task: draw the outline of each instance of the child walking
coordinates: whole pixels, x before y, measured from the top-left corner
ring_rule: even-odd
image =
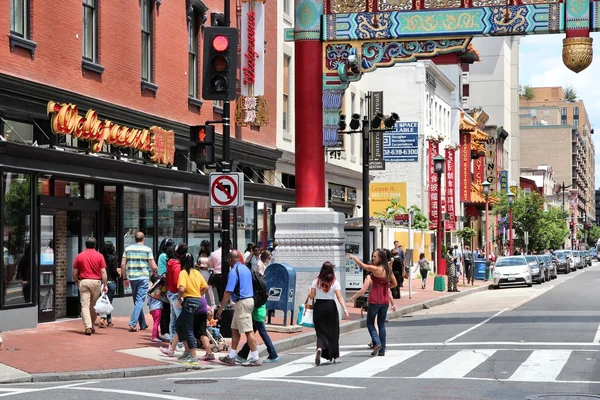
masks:
[[[162,301],[155,299],[148,295],[148,304],[153,321],[153,327],[152,331],[151,342],[160,343],[163,341],[159,337],[159,331],[163,306]],[[151,280],[152,284],[156,283],[158,279],[157,275],[152,275]]]

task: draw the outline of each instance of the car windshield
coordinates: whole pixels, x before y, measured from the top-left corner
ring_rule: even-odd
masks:
[[[517,266],[526,265],[526,263],[524,259],[520,257],[514,257],[510,258],[502,258],[496,261],[495,267],[506,267]]]
[[[566,258],[565,254],[561,252],[559,254],[558,252],[554,254],[558,257],[557,258],[561,259],[565,259]]]
[[[534,256],[526,256],[527,261],[530,263],[536,262],[537,263],[538,261],[536,257]]]

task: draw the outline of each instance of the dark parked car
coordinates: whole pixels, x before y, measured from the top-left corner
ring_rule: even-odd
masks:
[[[545,282],[546,272],[545,263],[535,255],[526,255],[525,257],[531,270],[532,280],[540,284]]]
[[[557,264],[557,270],[558,272],[562,272],[568,274],[571,272],[570,264],[568,259],[566,253],[562,251],[555,251],[554,254],[555,261]]]
[[[544,254],[537,257],[539,257],[544,259],[546,265],[547,271],[546,279],[549,280],[556,279],[557,277],[557,266],[553,260],[553,259],[550,253],[546,254]]]

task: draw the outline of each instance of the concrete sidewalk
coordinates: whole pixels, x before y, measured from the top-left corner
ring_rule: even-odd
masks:
[[[15,331],[3,333],[4,348],[0,352],[0,383],[63,381],[67,380],[112,378],[155,375],[180,372],[190,369],[214,368],[215,364],[201,362],[199,366],[192,367],[179,364],[175,359],[162,356],[158,349],[162,344],[150,343],[151,329],[134,333],[127,331],[128,317],[113,318],[114,327],[102,329],[96,326],[96,333],[91,336],[84,336],[82,323],[80,319],[61,320],[53,323],[41,324],[34,329]],[[412,298],[408,298],[407,281],[401,290],[402,298],[395,300],[396,312],[389,311],[388,318],[392,319],[421,309],[447,303],[459,297],[488,288],[487,282],[476,282],[474,287],[459,285],[460,293],[433,292],[433,278],[430,278],[426,289],[421,289],[419,280],[412,280]],[[284,351],[315,342],[314,330],[304,328],[299,332],[291,333],[269,332],[278,351]],[[364,327],[366,323],[359,310],[348,301],[347,306],[351,319],[341,322],[341,332],[345,333]],[[151,324],[152,318],[147,315],[147,321]]]

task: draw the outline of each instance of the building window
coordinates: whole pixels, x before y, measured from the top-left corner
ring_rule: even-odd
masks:
[[[288,15],[290,15],[290,0],[283,0],[283,12]]]
[[[256,243],[255,235],[254,216],[256,203],[251,201],[245,201],[243,207],[239,207],[237,210],[237,248],[242,249],[246,249],[249,243]]]
[[[34,143],[34,126],[31,124],[14,121],[10,120],[6,120],[2,119],[0,123],[3,127],[2,136],[5,140],[22,144],[26,144],[30,145]]]
[[[579,126],[579,106],[574,106],[573,109],[573,125],[575,126]]]
[[[29,38],[29,25],[28,21],[29,9],[29,0],[11,0],[10,7],[10,29],[12,34],[25,38]]]
[[[290,71],[291,57],[287,55],[284,55],[284,60],[283,71],[284,75],[283,90],[283,113],[282,117],[284,130],[289,130],[289,111],[290,113],[289,104],[289,99],[290,77]]]
[[[561,107],[561,125],[567,125],[567,107]]]
[[[142,22],[141,20],[142,43],[142,81],[153,82],[152,69],[152,49],[153,45],[152,26],[152,0],[141,0]]]
[[[209,199],[207,196],[195,195],[190,194],[187,201],[188,205],[188,216],[187,220],[188,228],[188,235],[187,242],[191,253],[197,260],[200,250],[201,242],[204,240],[210,241],[210,210]],[[209,247],[208,251],[213,251],[216,247],[213,242]]]
[[[155,235],[154,230],[154,203],[153,190],[147,189],[143,189],[132,187],[124,187],[123,211],[124,219],[124,246],[126,247],[136,242],[134,236],[136,232],[140,231],[145,234],[145,245],[153,249]]]
[[[188,57],[189,61],[188,72],[188,93],[190,97],[197,98],[198,94],[198,40],[197,21],[197,17],[195,13],[192,13],[190,23],[189,21],[188,36]]]
[[[3,177],[2,193],[5,198],[2,205],[4,230],[3,241],[3,270],[4,276],[1,281],[3,285],[3,306],[7,307],[31,303],[32,299],[32,289],[31,285],[32,269],[31,228],[32,221],[31,208],[31,177],[28,175],[4,172]]]
[[[83,59],[95,63],[97,62],[97,7],[96,0],[83,0]]]
[[[157,223],[158,229],[158,244],[165,238],[172,238],[176,244],[186,241],[184,237],[184,227],[185,223],[184,208],[184,194],[175,192],[163,191],[158,191],[158,201],[157,205],[158,211],[158,219]]]

